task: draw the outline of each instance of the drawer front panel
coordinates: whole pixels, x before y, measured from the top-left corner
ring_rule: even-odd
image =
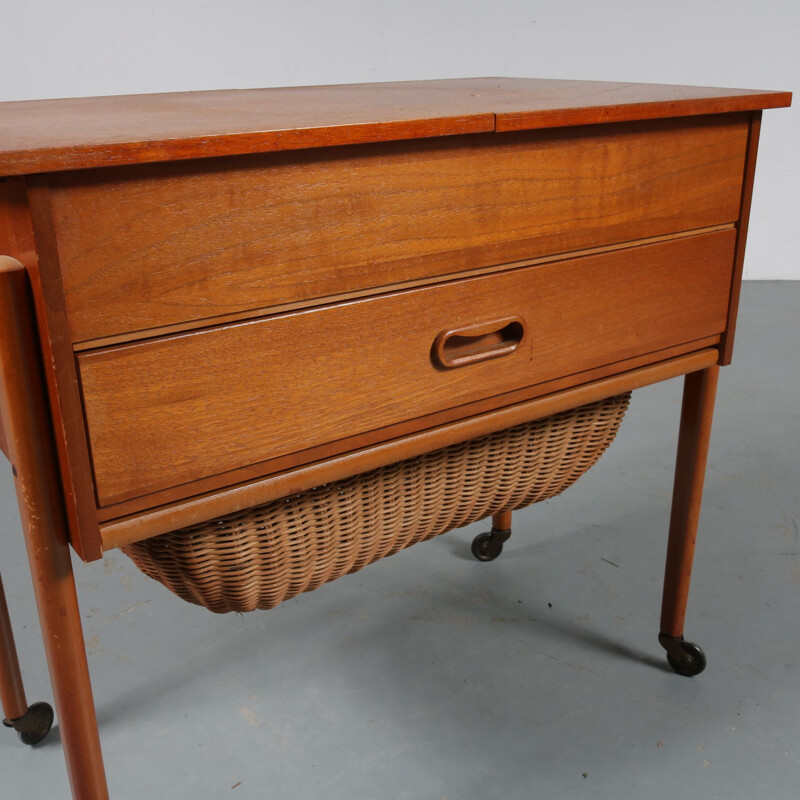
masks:
[[[80,354],[78,360],[99,503],[106,505],[481,399],[724,331],[736,232],[727,230],[416,289]],[[476,352],[497,357],[472,359]]]
[[[73,342],[83,342],[133,332],[270,308],[488,266],[729,223],[738,218],[748,123],[743,114],[611,125],[527,133],[472,135],[427,141],[67,173],[51,177],[51,205]]]

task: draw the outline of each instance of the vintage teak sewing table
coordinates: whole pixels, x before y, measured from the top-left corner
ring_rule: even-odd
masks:
[[[488,78],[401,83],[0,103],[0,445],[13,471],[73,797],[100,800],[107,792],[69,550],[88,561],[119,547],[179,595],[217,611],[263,609],[431,535],[492,515],[494,528],[472,543],[476,557],[490,561],[503,549],[513,509],[560,491],[597,459],[616,431],[631,389],[685,374],[660,638],[675,671],[694,676],[706,665],[702,650],[682,637],[718,369],[731,358],[762,109],[789,105],[789,93],[637,84]],[[5,722],[30,744],[42,739],[53,720],[47,703],[26,704],[4,597],[0,603],[0,685]]]

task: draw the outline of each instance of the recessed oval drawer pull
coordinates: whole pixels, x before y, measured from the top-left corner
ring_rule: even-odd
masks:
[[[437,335],[432,348],[432,356],[435,364],[443,368],[455,368],[509,354],[517,350],[525,335],[526,327],[524,319],[520,315],[460,328],[446,330]]]

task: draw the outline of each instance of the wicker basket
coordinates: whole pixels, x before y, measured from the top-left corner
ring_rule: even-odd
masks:
[[[569,487],[597,461],[616,435],[630,398],[628,393],[452,446],[239,512],[129,545],[123,549],[143,572],[159,581],[180,597],[219,613],[269,608],[418,542],[502,511],[510,511],[553,497]]]

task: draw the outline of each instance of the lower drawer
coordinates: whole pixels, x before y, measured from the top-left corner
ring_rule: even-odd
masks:
[[[736,233],[731,229],[416,289],[80,354],[78,359],[98,502],[107,505],[463,404],[722,332],[725,327]]]

